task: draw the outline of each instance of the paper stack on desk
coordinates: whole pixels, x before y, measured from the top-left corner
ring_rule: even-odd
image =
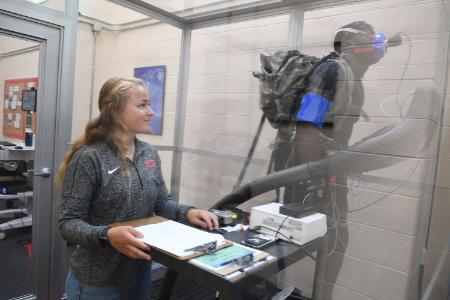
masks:
[[[140,240],[152,247],[156,248],[182,260],[189,259],[204,254],[203,251],[192,249],[201,247],[205,245],[210,245],[214,243],[217,245],[217,248],[222,248],[231,245],[231,243],[225,240],[223,235],[211,233],[188,226],[171,220],[168,220],[163,222],[136,227],[136,229],[144,235]]]

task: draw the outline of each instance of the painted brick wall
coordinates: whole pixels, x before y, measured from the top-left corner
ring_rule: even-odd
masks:
[[[402,158],[395,165],[338,183],[336,193],[343,196],[337,199],[337,208],[347,203],[350,210],[341,222],[349,232],[347,243],[331,228],[328,246],[324,247],[327,257],[326,271],[321,284],[324,299],[413,299],[417,288],[417,267],[427,219],[426,211],[429,204],[433,171],[433,143],[425,152],[417,153],[412,149],[401,149]],[[246,156],[261,116],[258,100],[258,84],[251,72],[259,69],[259,53],[264,50],[287,49],[289,17],[284,15],[197,30],[193,30],[189,75],[184,143],[185,147],[241,156]],[[330,50],[331,34],[340,26],[355,20],[364,20],[372,24],[376,30],[388,33],[407,32],[410,40],[401,46],[389,49],[387,56],[367,72],[363,83],[367,94],[364,109],[370,120],[358,120],[349,143],[354,143],[376,131],[391,124],[399,124],[401,120],[395,99],[397,94],[405,112],[410,103],[409,95],[419,86],[427,85],[441,93],[448,75],[444,73],[446,60],[448,31],[448,1],[384,0],[305,12],[302,50],[309,54],[321,56]],[[93,35],[90,26],[80,22],[78,33],[72,139],[82,134],[91,108],[94,118],[98,113],[96,106],[99,88],[106,79],[112,76],[131,76],[135,67],[166,64],[167,70],[163,136],[144,136],[145,140],[157,145],[173,145],[181,32],[173,27],[161,24],[119,33],[103,30],[97,35],[96,76],[94,82],[94,104],[90,106]],[[184,153],[181,177],[181,202],[207,208],[231,191],[243,164],[243,160]],[[441,146],[438,157],[438,170],[430,232],[429,249],[426,259],[425,285],[430,278],[450,232],[449,171],[450,110],[447,105],[450,93],[447,82]],[[280,274],[277,279],[280,287],[292,283],[311,295],[314,261],[305,258]],[[0,59],[0,91],[5,78],[35,76],[37,72],[37,53],[26,58]],[[255,152],[255,159],[250,165],[245,181],[265,175],[270,154],[269,146],[276,133],[266,124]],[[446,271],[434,292],[433,299],[444,299],[450,262],[447,258]],[[160,152],[166,182],[170,182],[171,152]],[[273,199],[273,192],[252,201],[247,207]],[[5,66],[14,66],[17,73],[11,74]],[[109,17],[121,20],[120,13],[116,12]],[[102,8],[84,6],[85,11]],[[417,136],[418,142],[425,137]]]

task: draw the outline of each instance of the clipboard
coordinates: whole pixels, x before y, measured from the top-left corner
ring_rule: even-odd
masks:
[[[188,260],[209,252],[215,252],[215,251],[232,245],[232,242],[225,240],[222,235],[208,232],[170,220],[159,217],[157,220],[152,220],[152,223],[134,227],[144,235],[140,240],[161,252],[180,260]],[[137,225],[143,221],[139,220]]]
[[[151,217],[150,217],[134,220],[127,221],[118,223],[114,223],[109,225],[110,228],[120,226],[129,226],[136,227],[145,225],[150,224],[155,224],[163,222],[169,220],[165,218],[160,216],[153,216]]]
[[[246,268],[250,268],[259,262],[263,262],[265,260],[270,259],[269,253],[256,249],[252,248],[239,244],[231,242],[232,246],[225,249],[218,250],[214,254],[197,257],[190,260],[189,262],[197,266],[222,276],[226,276],[231,274],[235,272]],[[215,259],[215,257],[220,259],[220,256],[232,258],[227,263],[222,264]],[[234,250],[240,253],[234,258],[228,254]],[[241,259],[238,258],[240,254],[242,254]],[[247,259],[251,256],[251,260]],[[251,255],[245,254],[250,253]]]

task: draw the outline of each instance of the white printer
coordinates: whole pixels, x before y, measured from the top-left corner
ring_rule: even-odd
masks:
[[[256,206],[251,209],[250,222],[250,229],[254,229],[260,227],[259,231],[274,236],[278,230],[278,233],[277,237],[286,240],[291,240],[296,243],[302,245],[307,243],[326,234],[327,230],[326,215],[319,213],[315,213],[299,218],[287,216],[279,213],[282,204],[278,203],[270,203],[265,205]]]

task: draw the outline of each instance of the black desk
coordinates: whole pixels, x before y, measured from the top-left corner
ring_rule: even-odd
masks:
[[[243,299],[243,294],[246,289],[259,282],[268,278],[308,255],[300,246],[288,243],[283,240],[262,249],[277,259],[267,262],[253,268],[244,274],[228,279],[221,276],[198,267],[186,261],[180,261],[164,253],[153,249],[150,253],[153,259],[164,265],[168,268],[161,291],[160,299],[165,300],[169,299],[172,287],[178,273],[186,277],[196,281],[220,292],[220,299],[235,300]],[[248,230],[243,232],[242,231],[223,234],[226,239],[239,243],[247,236],[256,234]],[[303,246],[311,252],[318,248],[320,239],[317,239]]]

